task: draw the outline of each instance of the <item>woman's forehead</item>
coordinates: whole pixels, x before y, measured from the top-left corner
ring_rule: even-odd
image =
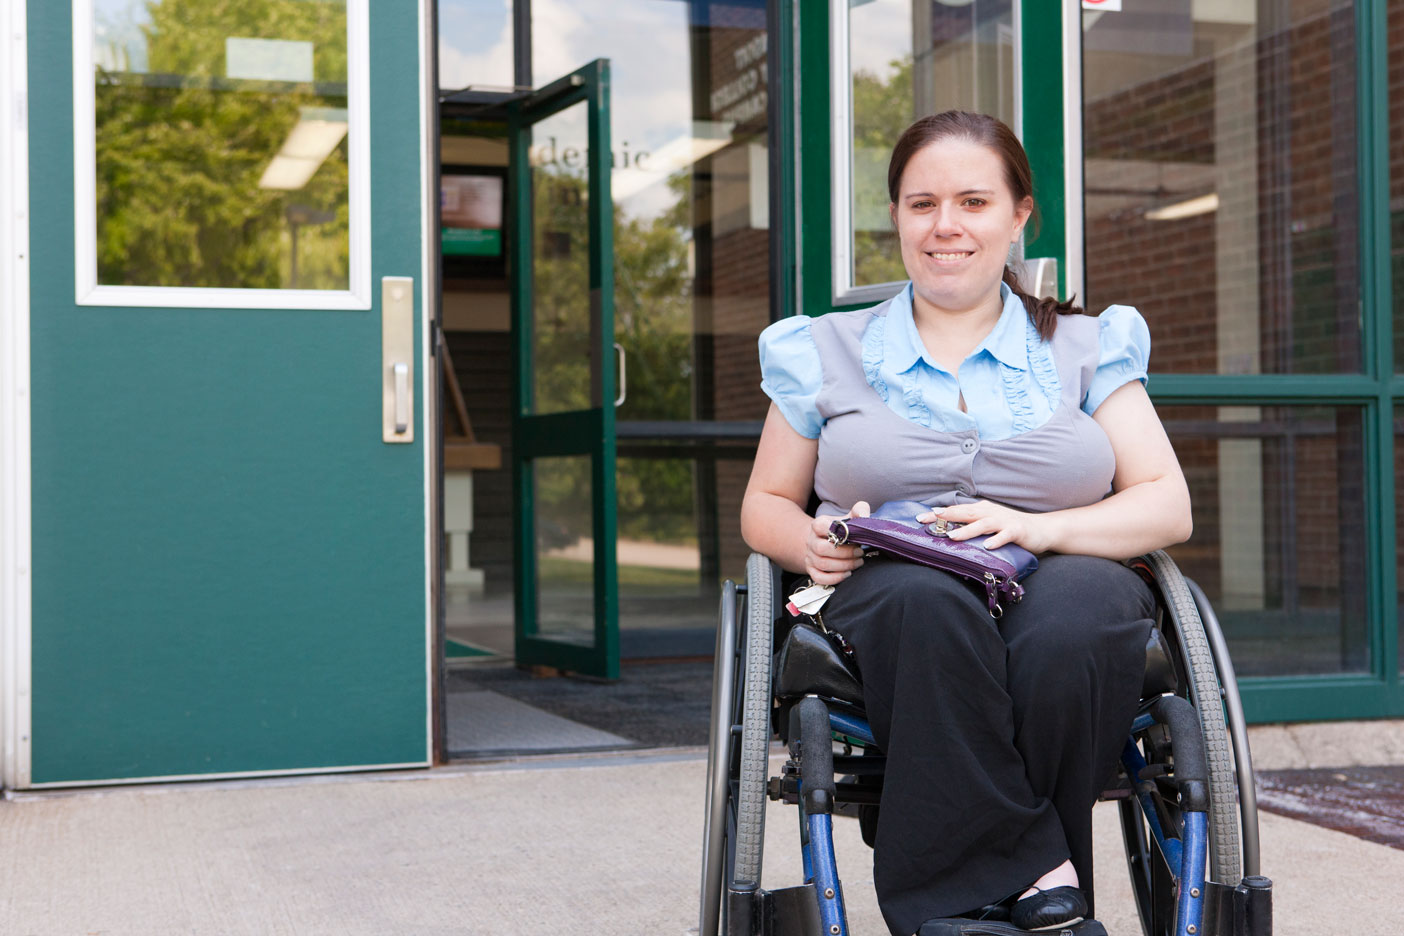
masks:
[[[970,189],[1005,190],[1004,168],[1000,155],[989,147],[961,138],[946,138],[928,144],[913,154],[903,171],[900,187],[902,194],[934,188],[964,191]]]

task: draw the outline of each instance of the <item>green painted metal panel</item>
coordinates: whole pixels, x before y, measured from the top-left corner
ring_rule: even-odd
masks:
[[[1398,697],[1392,694],[1388,685],[1378,679],[1366,677],[1343,676],[1339,677],[1244,678],[1239,681],[1246,719],[1251,723],[1291,722],[1390,717],[1398,714]]]
[[[1195,375],[1151,373],[1147,390],[1156,403],[1210,403],[1221,402],[1227,405],[1265,405],[1273,403],[1305,404],[1368,403],[1377,401],[1382,388],[1380,382],[1370,377],[1358,375],[1303,375],[1281,374],[1255,375]]]
[[[32,780],[41,783],[426,762],[428,751],[424,442],[390,446],[381,442],[379,295],[372,311],[104,308],[75,306],[71,25],[68,4],[29,4],[29,50],[32,277],[33,655]],[[416,4],[373,4],[371,15],[372,276],[421,274],[419,80]]]
[[[799,292],[796,311],[811,315],[825,314],[832,308],[832,187],[830,80],[830,29],[827,4],[797,2],[799,74],[805,79],[798,83],[799,136],[798,175],[800,198],[800,222],[798,226]]]
[[[1065,189],[1066,153],[1064,135],[1063,64],[1061,58],[1063,19],[1062,5],[1041,0],[1020,0],[1021,95],[1020,104],[1021,138],[1029,158],[1034,184],[1034,195],[1039,215],[1025,244],[1025,256],[1057,258],[1060,294],[1067,295],[1066,213],[1069,209]]]

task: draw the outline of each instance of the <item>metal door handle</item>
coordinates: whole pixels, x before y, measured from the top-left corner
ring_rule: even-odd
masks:
[[[382,442],[394,444],[404,444],[414,442],[414,410],[413,385],[416,355],[414,341],[414,282],[412,278],[387,276],[382,278],[382,347],[381,364]]]
[[[399,434],[403,433],[408,429],[409,419],[409,369],[407,364],[403,362],[397,362],[393,366],[394,400],[394,412],[395,432]]]
[[[617,398],[613,403],[616,408],[622,405],[625,401],[627,394],[626,358],[624,349],[620,343],[614,342],[614,348],[616,349],[619,363],[619,394]]]

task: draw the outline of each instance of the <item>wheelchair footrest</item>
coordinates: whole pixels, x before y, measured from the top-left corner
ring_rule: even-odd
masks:
[[[975,920],[960,918],[943,918],[926,921],[919,930],[917,936],[1028,936],[1029,931],[1005,922]],[[1107,936],[1106,930],[1101,923],[1095,920],[1084,920],[1074,923],[1037,931],[1048,936]]]

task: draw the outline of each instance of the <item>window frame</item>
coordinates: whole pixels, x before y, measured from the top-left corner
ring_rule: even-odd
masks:
[[[96,150],[94,56],[95,9],[93,0],[72,0],[73,70],[74,226],[75,298],[77,305],[149,308],[206,308],[320,310],[369,310],[372,306],[371,255],[371,178],[369,124],[369,0],[346,0],[347,33],[348,175],[348,289],[323,290],[208,287],[99,285],[97,274]]]

